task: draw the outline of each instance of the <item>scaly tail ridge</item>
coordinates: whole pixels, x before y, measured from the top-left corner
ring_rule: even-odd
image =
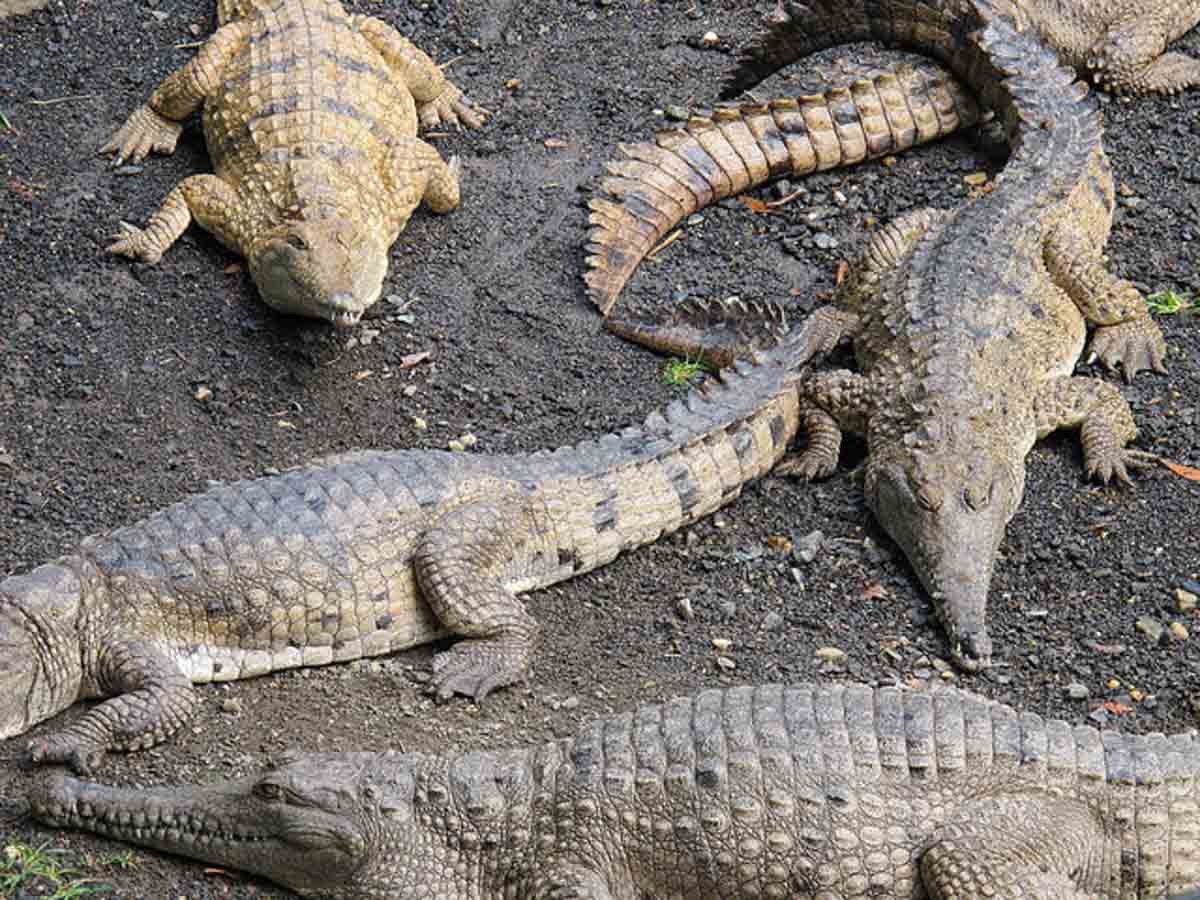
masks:
[[[907,65],[818,94],[718,109],[709,116],[694,115],[683,128],[659,131],[653,143],[619,144],[623,159],[606,163],[600,187],[604,195],[591,199],[585,280],[591,298],[604,316],[610,312],[622,288],[645,256],[682,220],[706,206],[784,175],[800,176],[897,152],[937,139],[980,120],[979,105],[939,67]]]

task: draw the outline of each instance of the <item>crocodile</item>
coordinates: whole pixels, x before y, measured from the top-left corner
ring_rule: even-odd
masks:
[[[861,263],[838,289],[837,301],[798,324],[814,352],[852,341],[860,371],[843,369],[807,374],[800,385],[808,447],[776,467],[776,473],[811,479],[826,477],[836,469],[843,429],[865,434],[868,450],[864,482],[867,503],[882,526],[904,551],[947,630],[952,658],[962,668],[975,671],[990,664],[993,647],[986,625],[987,598],[998,547],[1024,493],[1026,455],[1037,439],[1060,428],[1079,428],[1088,477],[1129,483],[1129,469],[1148,456],[1125,446],[1138,434],[1132,414],[1116,387],[1098,379],[1072,375],[1090,324],[1096,325],[1091,353],[1130,378],[1141,369],[1164,371],[1165,342],[1135,287],[1106,271],[1100,256],[1111,227],[1114,199],[1111,169],[1101,146],[1099,113],[1093,97],[1037,43],[1026,39],[1023,53],[1012,40],[992,51],[1000,70],[967,84],[987,97],[989,83],[1002,86],[994,106],[1007,126],[1014,152],[992,193],[955,211],[913,211],[875,234]],[[889,35],[900,42],[914,42],[908,23],[917,20],[944,63],[955,65],[956,48],[1001,41],[986,35],[1011,21],[986,2],[979,5],[993,19],[986,29],[965,29],[937,15],[937,8],[955,8],[955,0],[934,4],[837,0],[812,0],[801,14],[780,17],[747,57],[738,85],[835,41]],[[980,248],[1004,248],[1004,254],[984,255]],[[959,62],[968,78],[976,62]]]
[[[188,64],[171,74],[101,149],[117,164],[142,161],[150,152],[173,153],[185,119],[202,106],[204,132],[215,173],[189,176],[171,191],[143,230],[124,222],[107,251],[154,264],[194,220],[230,249],[244,256],[263,302],[281,312],[323,319],[339,327],[352,326],[380,295],[387,270],[389,249],[421,202],[434,212],[448,212],[459,205],[458,158],[447,164],[431,145],[417,137],[418,123],[426,129],[444,123],[480,128],[484,116],[422,51],[380,19],[347,13],[337,0],[217,0],[219,28]]]
[[[1200,739],[1194,734],[1129,735],[1043,718],[952,688],[912,690],[851,684],[752,685],[704,692],[591,723],[574,736],[522,749],[442,754],[370,752],[284,754],[260,774],[194,787],[124,788],[88,783],[57,772],[32,787],[30,813],[46,825],[75,828],[266,877],[305,896],[362,900],[393,898],[587,900],[882,897],[897,898],[1160,898],[1200,888]]]
[[[981,119],[974,97],[944,68],[933,67],[916,72],[903,68],[811,96],[731,105],[709,114],[696,113],[683,128],[663,130],[650,142],[618,145],[623,159],[606,163],[599,195],[591,200],[585,278],[589,297],[604,316],[610,313],[622,289],[644,257],[688,216],[715,202],[785,176],[795,177],[893,154],[948,135]],[[1104,89],[1119,94],[1173,93],[1200,83],[1200,61],[1165,48],[1200,22],[1200,0],[1168,0],[1151,4],[1133,0],[1013,0],[1010,8],[1072,67]],[[776,28],[786,24],[791,15],[782,2],[768,21]],[[794,15],[819,31],[820,16],[801,6]],[[735,79],[722,96],[738,96],[751,82],[744,77]],[[897,42],[888,31],[871,35],[887,43]]]
[[[99,766],[108,750],[138,750],[163,740],[187,721],[199,699],[190,684],[247,678],[274,671],[385,654],[454,634],[465,638],[434,657],[432,687],[443,700],[457,693],[481,700],[492,690],[526,678],[539,628],[516,594],[550,585],[605,564],[621,553],[695,521],[737,498],[745,484],[770,472],[799,428],[796,354],[813,355],[799,337],[729,370],[647,417],[642,425],[551,451],[496,456],[417,449],[341,454],[299,470],[215,487],[127,527],[85,539],[71,554],[0,582],[0,739],[10,737],[86,698],[111,697],[77,721],[30,743],[33,761],[66,763],[83,772]]]

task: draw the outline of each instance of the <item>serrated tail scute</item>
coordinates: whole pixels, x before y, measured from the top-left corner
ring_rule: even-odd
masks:
[[[624,159],[607,163],[599,187],[608,196],[591,200],[585,277],[592,300],[604,316],[611,311],[621,290],[646,255],[689,215],[721,199],[758,187],[781,175],[801,176],[902,150],[938,138],[979,120],[979,107],[956,83],[933,65],[905,66],[820,94],[719,109],[710,116],[692,115],[685,128],[659,131],[653,143],[623,144],[618,147]]]

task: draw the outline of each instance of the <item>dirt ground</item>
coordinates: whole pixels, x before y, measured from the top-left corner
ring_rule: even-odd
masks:
[[[85,534],[130,522],[215,481],[248,477],[349,448],[436,447],[473,433],[480,453],[554,447],[635,423],[678,391],[662,381],[663,360],[604,333],[580,282],[588,190],[618,141],[648,137],[668,106],[711,102],[739,44],[773,3],[696,0],[356,2],[355,9],[382,16],[432,54],[494,116],[483,130],[433,139],[464,162],[463,207],[444,218],[419,212],[394,248],[385,299],[351,333],[275,315],[261,304],[238,260],[194,228],[153,268],[104,255],[105,240],[121,218],[141,222],[180,178],[209,168],[201,134],[192,127],[174,157],[150,159],[136,175],[115,173],[93,152],[155,85],[195,51],[175,48],[211,31],[211,0],[57,0],[45,10],[0,23],[0,284],[0,574],[24,570],[69,549]],[[102,778],[121,783],[190,782],[247,773],[278,749],[493,748],[567,734],[589,718],[712,685],[831,677],[887,683],[941,677],[947,648],[909,567],[871,519],[849,470],[862,448],[849,447],[844,470],[820,485],[765,479],[718,515],[589,575],[527,597],[545,633],[529,688],[505,690],[482,705],[434,703],[424,694],[430,647],[379,660],[200,688],[202,708],[192,727],[160,748],[109,761]],[[1171,622],[1200,632],[1196,612],[1178,612],[1176,591],[1200,579],[1200,486],[1160,468],[1140,475],[1133,490],[1085,484],[1075,435],[1044,440],[1031,452],[1025,505],[1007,530],[989,612],[1000,665],[961,684],[1035,712],[1143,732],[1196,727],[1200,636],[1172,637]],[[967,197],[966,175],[995,168],[967,139],[955,139],[899,157],[793,182],[809,191],[769,217],[732,202],[706,212],[658,261],[644,266],[620,302],[654,309],[680,296],[788,298],[809,309],[865,235],[864,222],[923,205],[949,206]],[[1123,193],[1109,250],[1114,269],[1148,291],[1196,291],[1200,252],[1200,91],[1176,98],[1105,102],[1107,142]],[[119,844],[37,827],[21,817],[21,797],[34,775],[18,767],[21,738],[0,744],[0,847],[18,841],[69,849],[120,897],[239,898],[291,895],[262,882],[143,851],[129,869],[107,863]],[[1172,347],[1169,377],[1145,375],[1124,388],[1142,431],[1136,446],[1200,467],[1200,319],[1177,315],[1159,318]],[[839,60],[867,52],[845,47],[792,74],[810,84],[843,75]],[[789,549],[819,530],[824,538],[811,562]],[[1136,628],[1141,618],[1167,628],[1156,643]],[[832,646],[846,652],[842,663],[822,663],[814,651]],[[405,357],[428,350],[431,361],[405,369]],[[712,640],[732,640],[723,668]],[[1195,32],[1181,46],[1200,56]],[[677,612],[686,597],[695,617]]]

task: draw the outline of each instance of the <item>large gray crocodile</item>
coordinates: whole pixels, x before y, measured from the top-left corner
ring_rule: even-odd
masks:
[[[1062,427],[1080,427],[1087,474],[1103,481],[1128,481],[1128,466],[1138,455],[1123,446],[1137,435],[1131,411],[1113,385],[1071,374],[1084,346],[1086,323],[1096,324],[1091,351],[1110,365],[1123,364],[1127,378],[1145,367],[1162,371],[1165,343],[1134,286],[1107,273],[1100,256],[1111,226],[1114,193],[1111,170],[1101,147],[1099,113],[1085,88],[1056,66],[1050,51],[1025,50],[993,33],[1009,21],[998,15],[987,28],[963,29],[937,17],[933,7],[955,8],[954,0],[939,4],[839,0],[814,0],[778,20],[747,56],[736,83],[742,86],[819,47],[843,40],[885,37],[896,43],[920,43],[914,35],[933,35],[938,56],[1002,113],[1015,149],[994,193],[955,212],[918,211],[888,226],[872,240],[865,262],[839,293],[839,307],[823,309],[800,325],[816,350],[853,340],[861,372],[833,371],[807,377],[801,387],[809,447],[776,470],[807,478],[825,477],[835,469],[843,428],[866,434],[868,450],[865,478],[866,499],[879,521],[904,551],[932,598],[949,635],[953,659],[968,670],[988,665],[993,647],[985,623],[987,597],[997,548],[1024,492],[1024,457],[1037,438]],[[1005,47],[992,50],[1001,71],[979,77],[980,63],[957,50],[1003,40]],[[1002,2],[980,4],[986,16],[1009,8]],[[990,100],[988,82],[1002,86]]]
[[[551,452],[497,456],[418,450],[346,454],[294,472],[216,487],[126,528],[86,539],[71,555],[0,582],[0,739],[16,735],[86,697],[112,697],[77,722],[30,745],[34,759],[92,769],[109,749],[140,749],[164,738],[187,721],[197,700],[190,683],[246,678],[272,671],[388,653],[451,634],[466,638],[435,658],[434,686],[443,697],[456,692],[479,698],[526,675],[539,627],[515,594],[552,584],[607,563],[620,553],[688,524],[735,499],[746,483],[770,471],[798,429],[797,354],[787,342],[753,362],[742,364],[633,428]]]
[[[113,153],[116,161],[139,161],[150,152],[173,153],[183,122],[202,105],[205,137],[216,173],[190,176],[171,191],[144,230],[125,224],[108,251],[155,264],[193,220],[244,257],[264,303],[280,311],[324,319],[340,326],[351,326],[380,295],[391,247],[420,202],[437,212],[448,212],[460,203],[456,163],[447,164],[433,147],[417,137],[418,123],[428,127],[447,121],[478,127],[483,118],[428,56],[379,18],[347,14],[338,0],[217,0],[219,28],[188,64],[171,74],[100,150]]]
[[[50,825],[86,829],[121,840],[263,875],[305,896],[363,900],[436,897],[445,900],[594,900],[884,897],[939,900],[1044,898],[1159,898],[1200,887],[1200,741],[1195,734],[1130,736],[1039,718],[958,690],[912,691],[856,685],[767,685],[706,692],[593,723],[575,736],[528,749],[443,755],[388,753],[290,754],[261,775],[199,787],[115,788],[54,775],[35,787],[29,801],[33,816]]]
[[[684,128],[662,130],[652,143],[621,144],[622,160],[607,163],[600,195],[591,201],[586,280],[590,298],[605,316],[643,258],[681,221],[709,204],[784,176],[799,176],[882,156],[940,138],[980,119],[974,98],[943,68],[903,69],[810,96],[740,104],[693,116]],[[1200,0],[1014,0],[1009,8],[1071,67],[1105,89],[1117,93],[1172,93],[1200,83],[1200,61],[1165,49],[1200,21]],[[798,27],[819,32],[823,22],[822,6],[786,8],[781,1],[771,20],[777,31],[794,16]],[[882,27],[869,36],[887,43],[905,43],[905,36]],[[753,82],[745,75],[735,78],[723,96],[737,96]]]

